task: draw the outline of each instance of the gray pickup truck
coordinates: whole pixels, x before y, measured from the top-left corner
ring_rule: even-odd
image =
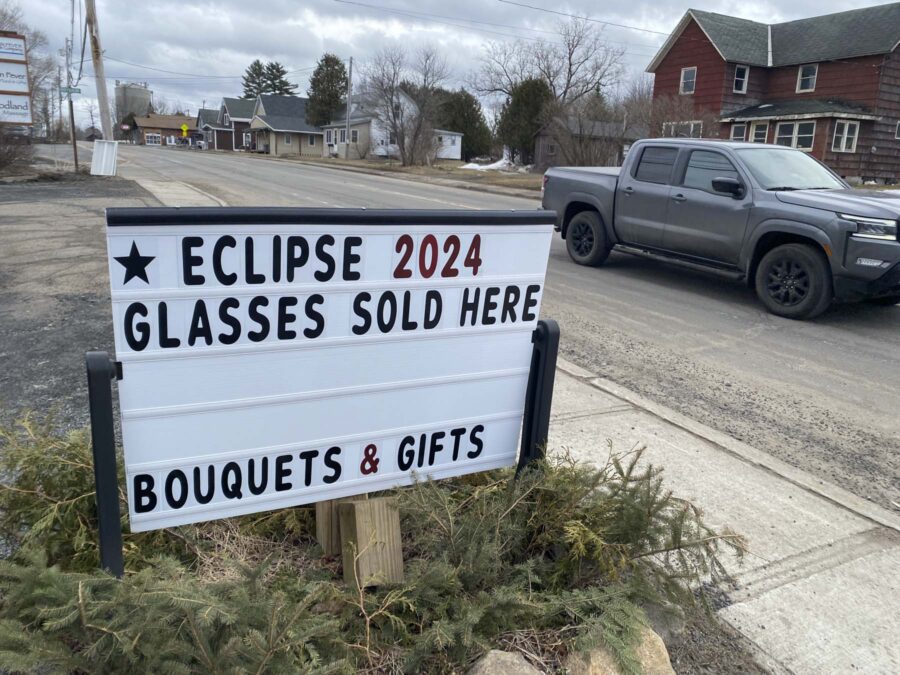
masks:
[[[900,303],[900,192],[853,189],[825,166],[802,151],[775,145],[691,139],[640,140],[632,146],[621,168],[552,168],[544,175],[543,208],[557,212],[557,228],[565,240],[570,257],[578,264],[600,266],[613,248],[717,272],[749,283],[769,312],[792,319],[809,319],[823,312],[834,301],[867,300],[881,304]]]

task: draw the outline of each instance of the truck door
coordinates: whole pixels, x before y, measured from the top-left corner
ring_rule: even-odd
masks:
[[[663,243],[663,234],[665,229],[672,175],[678,152],[677,147],[645,145],[635,166],[620,175],[616,198],[614,226],[623,243],[659,248]]]
[[[712,187],[713,179],[722,177],[735,178],[749,186],[748,182],[726,155],[718,151],[697,149],[691,151],[685,161],[679,162],[679,176],[670,190],[670,204],[663,244],[664,249],[674,252],[729,264],[737,264],[745,235],[752,201],[750,188],[745,186],[743,197],[735,198],[732,194],[717,192]]]

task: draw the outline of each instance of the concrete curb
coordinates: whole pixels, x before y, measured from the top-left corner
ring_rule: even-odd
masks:
[[[765,470],[803,489],[876,524],[900,532],[900,516],[844,489],[820,479],[802,470],[792,466],[766,453],[627,389],[616,383],[592,373],[560,357],[556,367],[563,372],[603,392],[620,399],[715,446],[747,463]]]

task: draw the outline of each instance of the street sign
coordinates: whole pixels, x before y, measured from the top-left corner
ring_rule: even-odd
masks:
[[[11,94],[0,94],[0,123],[6,123],[28,125],[32,123],[31,101],[29,95]]]
[[[188,135],[188,131],[189,127],[185,122],[184,124],[182,124],[180,128],[182,132],[182,137],[186,137]]]
[[[116,356],[122,367],[119,395],[131,530],[142,531],[332,499],[409,484],[417,477],[446,478],[515,464],[532,354],[532,338],[540,308],[554,215],[544,211],[500,212],[183,208],[177,209],[109,209],[107,235]]]
[[[0,60],[7,61],[26,62],[26,55],[25,40],[24,36],[14,35],[0,35]]]
[[[29,93],[29,84],[27,71],[27,67],[25,63],[10,63],[0,62],[0,91],[11,93]]]
[[[80,94],[82,93],[80,88],[74,87],[60,86],[60,93],[64,95],[76,94]]]

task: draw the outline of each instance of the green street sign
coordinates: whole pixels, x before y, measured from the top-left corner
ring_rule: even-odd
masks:
[[[60,94],[81,94],[81,89],[76,87],[60,87]]]

